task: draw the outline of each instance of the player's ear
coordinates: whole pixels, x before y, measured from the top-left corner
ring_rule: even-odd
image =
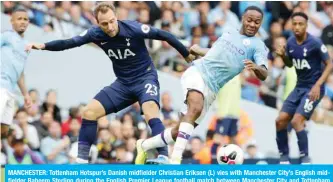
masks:
[[[14,19],[15,15],[13,13],[10,19],[11,24],[13,24]]]

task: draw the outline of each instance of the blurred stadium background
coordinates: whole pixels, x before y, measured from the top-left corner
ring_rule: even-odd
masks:
[[[229,98],[220,91],[219,98],[207,116],[204,124],[197,128],[184,156],[184,163],[194,163],[207,164],[216,163],[215,156],[218,146],[229,142],[228,138],[220,135],[215,126],[216,122],[227,115],[229,110],[239,116],[239,132],[237,136],[237,142],[244,150],[247,164],[266,164],[277,163],[278,154],[275,139],[275,119],[283,101],[294,85],[297,78],[293,69],[287,69],[282,60],[274,55],[275,46],[285,42],[291,34],[290,14],[299,10],[306,13],[310,16],[308,32],[321,39],[327,45],[331,58],[333,57],[333,2],[248,2],[244,1],[240,2],[159,2],[155,1],[145,2],[126,2],[115,2],[119,20],[136,20],[174,33],[187,47],[197,43],[203,47],[210,47],[225,26],[240,26],[241,15],[247,6],[255,5],[261,8],[265,14],[263,25],[258,34],[270,49],[269,60],[269,77],[265,82],[261,82],[248,72],[244,71],[236,79],[232,93],[241,93],[237,95],[233,94],[233,100],[224,103],[225,98]],[[77,139],[81,121],[82,108],[100,89],[114,81],[114,75],[111,71],[112,62],[94,45],[86,45],[81,48],[60,52],[35,51],[31,53],[25,70],[27,85],[33,98],[34,106],[28,110],[21,109],[22,99],[17,102],[18,111],[15,116],[10,138],[1,142],[1,165],[18,163],[22,158],[25,163],[69,164],[75,161],[77,150]],[[92,1],[77,2],[61,1],[56,2],[52,1],[43,2],[27,1],[21,2],[1,1],[1,30],[11,29],[10,16],[14,8],[21,6],[27,8],[31,24],[25,35],[27,40],[34,42],[42,42],[75,36],[96,23],[93,17],[92,10],[96,2]],[[116,114],[112,114],[99,120],[98,138],[91,152],[91,162],[100,164],[113,163],[132,163],[135,156],[135,143],[138,138],[147,138],[151,134],[141,115],[138,103]],[[182,104],[182,96],[179,78],[188,66],[178,53],[165,42],[147,40],[147,45],[157,68],[161,85],[161,117],[167,128],[179,122],[178,112]],[[333,142],[333,72],[326,83],[326,94],[307,126],[310,137],[310,155],[315,163],[333,163]],[[296,159],[298,155],[297,139],[291,129],[291,156]]]

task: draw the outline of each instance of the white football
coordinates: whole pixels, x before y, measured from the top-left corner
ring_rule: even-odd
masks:
[[[228,144],[219,148],[217,155],[217,160],[219,164],[228,165],[239,164],[243,164],[244,159],[244,155],[243,151],[238,145],[232,144]]]

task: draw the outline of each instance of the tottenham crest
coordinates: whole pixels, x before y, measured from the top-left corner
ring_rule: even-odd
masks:
[[[324,53],[328,52],[327,51],[327,49],[325,45],[322,45],[321,47],[321,51]]]
[[[144,25],[141,26],[141,30],[145,33],[148,33],[150,31],[150,27],[149,26],[144,24]]]
[[[307,56],[307,52],[308,52],[307,48],[304,48],[303,51],[303,56],[306,57]]]

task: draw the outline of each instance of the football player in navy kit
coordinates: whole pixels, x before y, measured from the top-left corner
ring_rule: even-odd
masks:
[[[138,101],[140,104],[146,120],[151,128],[153,137],[163,131],[164,127],[159,117],[159,96],[160,87],[157,72],[146,48],[144,39],[151,39],[167,41],[172,46],[184,57],[187,62],[191,62],[194,58],[189,52],[177,39],[177,38],[168,32],[154,28],[144,24],[134,21],[121,21],[117,20],[114,6],[106,1],[97,5],[94,12],[98,25],[87,30],[79,35],[67,40],[57,40],[41,44],[32,44],[26,49],[34,49],[54,51],[60,51],[77,47],[91,42],[96,44],[106,53],[113,63],[113,67],[117,80],[110,85],[102,89],[86,107],[83,113],[83,119],[79,137],[78,154],[77,163],[88,163],[88,158],[91,145],[95,142],[96,138],[97,124],[96,120],[108,114],[117,112],[125,108]],[[167,147],[158,148],[161,159],[168,160],[168,154]],[[146,159],[141,157],[134,162],[137,164],[144,164]],[[138,142],[137,145],[142,145]]]
[[[329,75],[332,70],[332,62],[329,57],[327,49],[320,39],[313,36],[306,32],[307,26],[308,16],[300,11],[292,15],[292,30],[295,35],[288,39],[286,47],[281,45],[276,51],[276,52],[283,60],[286,66],[290,67],[294,66],[297,74],[297,84],[284,103],[280,113],[276,120],[276,140],[280,155],[280,164],[289,164],[289,152],[287,126],[290,121],[296,132],[300,154],[300,163],[304,164],[308,164],[311,162],[309,157],[308,148],[308,137],[305,128],[305,121],[310,118],[314,110],[320,101],[324,94],[324,84]]]

